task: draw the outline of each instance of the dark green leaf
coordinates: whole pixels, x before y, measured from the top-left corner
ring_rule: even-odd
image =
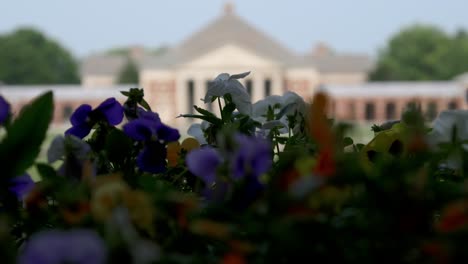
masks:
[[[45,137],[50,122],[52,118],[53,110],[53,95],[50,91],[35,99],[30,105],[24,107],[17,119],[12,123],[7,132],[7,135],[0,145],[0,161],[3,177],[13,177],[21,174],[32,165],[40,151],[40,148]]]
[[[143,99],[138,103],[146,109],[146,110],[151,111],[151,109],[148,103]]]
[[[106,138],[105,148],[109,161],[115,164],[119,164],[124,162],[125,158],[131,153],[132,147],[132,140],[128,137],[127,137],[125,133],[117,129],[113,129]]]
[[[348,137],[344,137],[346,138],[343,138],[343,146],[346,147],[351,145],[355,142],[351,139],[353,138]]]

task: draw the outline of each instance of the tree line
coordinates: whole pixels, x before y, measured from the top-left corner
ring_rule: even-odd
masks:
[[[64,47],[58,42],[48,37],[38,30],[31,28],[20,28],[10,33],[0,34],[0,84],[18,85],[23,84],[27,85],[32,84],[77,84],[80,82],[79,63],[77,59]],[[132,61],[129,58],[121,71],[118,80],[121,83],[138,83],[138,72],[137,65]]]

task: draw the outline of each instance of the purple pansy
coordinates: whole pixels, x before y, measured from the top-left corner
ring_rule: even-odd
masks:
[[[79,138],[83,138],[89,134],[92,128],[96,122],[101,121],[105,121],[111,125],[117,125],[123,120],[124,114],[124,110],[121,104],[114,98],[109,98],[102,102],[94,111],[91,106],[87,104],[84,104],[78,107],[72,115],[70,121],[73,126],[64,133],[66,134],[70,134],[75,136]]]
[[[180,137],[178,130],[170,127],[162,123],[157,113],[149,111],[139,111],[139,117],[126,124],[123,128],[124,132],[131,138],[136,141],[144,142],[145,145],[143,149],[139,154],[137,158],[137,166],[143,171],[153,173],[159,173],[164,171],[166,167],[166,147],[165,143],[170,142],[177,141]]]
[[[10,114],[11,108],[10,104],[1,96],[0,97],[0,125],[2,125],[6,121]]]
[[[257,137],[250,137],[242,134],[238,134],[233,137],[237,147],[233,152],[225,153],[224,158],[220,151],[211,147],[206,147],[194,150],[187,154],[186,161],[189,171],[204,181],[206,187],[203,193],[209,199],[215,197],[222,198],[227,191],[232,187],[229,180],[217,178],[217,170],[225,161],[229,167],[229,178],[235,181],[244,180],[247,184],[245,189],[248,195],[256,193],[263,187],[258,178],[270,169],[272,162],[271,150],[270,145],[265,139]]]
[[[241,134],[236,134],[234,139],[238,146],[242,146],[235,152],[231,165],[232,177],[235,179],[239,179],[247,175],[256,179],[269,170],[272,164],[271,149],[269,142],[263,138],[257,137],[251,137]]]
[[[35,187],[35,183],[32,179],[29,174],[25,174],[11,179],[10,182],[9,191],[15,194],[16,197],[20,200],[24,200],[31,190]]]
[[[207,186],[211,186],[216,180],[216,171],[223,161],[220,153],[215,149],[211,147],[207,146],[202,148],[192,150],[191,152],[187,154],[186,161],[188,169],[195,175],[204,181]]]
[[[59,264],[64,263],[87,264],[98,264],[105,263],[106,259],[106,248],[104,243],[100,237],[92,230],[79,230],[65,231],[53,230],[41,232],[32,236],[30,240],[26,244],[18,259],[18,263],[25,264]]]

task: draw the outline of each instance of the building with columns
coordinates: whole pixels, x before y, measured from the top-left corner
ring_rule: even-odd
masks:
[[[309,98],[318,90],[323,90],[331,96],[333,102],[330,107],[329,114],[339,120],[346,120],[360,122],[380,122],[399,118],[405,107],[411,103],[417,103],[430,121],[443,109],[466,109],[468,73],[452,81],[438,82],[367,82],[367,76],[372,67],[372,61],[365,55],[335,53],[326,44],[320,43],[308,54],[302,55],[296,54],[266,34],[255,28],[234,12],[234,6],[227,4],[219,17],[183,41],[178,45],[159,55],[155,55],[144,51],[141,47],[132,47],[128,56],[138,64],[140,84],[116,85],[117,74],[125,64],[126,58],[119,55],[93,55],[84,60],[82,66],[82,84],[74,86],[64,85],[24,86],[0,86],[0,94],[12,103],[14,111],[18,111],[34,97],[47,90],[53,90],[55,95],[54,125],[67,124],[73,110],[81,104],[86,103],[96,106],[106,98],[115,97],[122,102],[124,98],[119,92],[137,86],[144,88],[147,101],[166,123],[185,129],[191,120],[176,117],[181,114],[193,113],[193,105],[203,106],[202,100],[211,82],[218,74],[225,72],[232,74],[250,71],[250,75],[241,80],[254,102],[270,95],[278,95],[288,91],[293,91],[305,98]]]
[[[201,100],[209,87],[209,82],[215,78],[219,73],[225,72],[233,74],[250,71],[250,75],[242,81],[251,96],[252,101],[256,101],[273,94],[281,94],[289,89],[305,97],[311,96],[317,87],[331,84],[344,85],[364,83],[367,79],[367,74],[373,65],[367,55],[337,54],[333,52],[324,44],[319,44],[311,54],[301,55],[295,54],[287,48],[269,36],[252,26],[237,14],[231,4],[227,4],[220,16],[184,41],[161,56],[146,56],[140,64],[140,86],[144,88],[150,103],[165,118],[173,117],[183,113],[192,113],[194,104],[201,105]]]

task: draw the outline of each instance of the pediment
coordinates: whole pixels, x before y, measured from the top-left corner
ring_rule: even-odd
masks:
[[[232,44],[228,44],[220,47],[214,50],[204,54],[192,60],[182,64],[182,66],[187,67],[213,68],[236,67],[250,68],[255,67],[270,67],[279,66],[279,63],[275,61],[268,58],[263,57],[252,52],[237,45]]]

